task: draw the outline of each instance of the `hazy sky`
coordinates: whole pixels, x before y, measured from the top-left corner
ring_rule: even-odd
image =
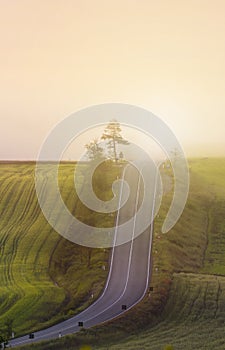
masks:
[[[166,121],[174,131],[188,155],[225,155],[225,0],[116,0],[110,1],[100,0],[0,0],[0,116],[1,120],[0,159],[34,159],[45,136],[55,124],[76,110],[94,104],[109,102],[121,102],[133,104],[146,108]]]

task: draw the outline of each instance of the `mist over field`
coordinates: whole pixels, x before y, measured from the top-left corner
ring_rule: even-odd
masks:
[[[99,0],[94,3],[90,1],[69,1],[65,2],[50,0],[44,2],[24,0],[15,2],[3,0],[0,6],[0,48],[1,52],[0,69],[1,81],[0,85],[1,93],[0,113],[2,136],[0,142],[0,159],[36,159],[41,145],[53,126],[72,113],[85,107],[101,103],[116,102],[132,104],[145,108],[161,118],[170,126],[183,146],[187,156],[223,156],[225,147],[224,135],[225,125],[224,111],[225,71],[224,18],[225,4],[222,0],[188,1],[143,1],[139,3],[129,0],[106,2]],[[73,159],[78,157],[73,153],[68,156]],[[83,148],[79,146],[79,154]]]

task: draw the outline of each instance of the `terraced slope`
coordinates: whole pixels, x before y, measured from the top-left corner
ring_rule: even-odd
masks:
[[[13,319],[13,329],[17,335],[30,330],[42,327],[74,314],[92,302],[91,293],[96,299],[103,286],[108,271],[102,270],[103,265],[107,266],[108,258],[108,252],[100,249],[90,249],[78,246],[65,240],[55,232],[46,221],[39,207],[36,196],[34,184],[34,163],[19,163],[15,164],[1,163],[0,168],[0,294],[0,331],[6,319]],[[77,212],[80,217],[93,218],[93,214],[83,208],[72,190],[73,186],[73,176],[74,164],[62,164],[59,177],[60,187],[65,201],[71,212]],[[113,177],[113,171],[110,172],[109,178],[107,178],[107,171],[104,171],[104,178],[106,182],[104,195],[107,196],[107,190],[110,196],[109,184]],[[54,209],[54,198],[48,198],[49,203]],[[112,223],[112,218],[108,217],[104,220]],[[98,193],[98,184],[96,180],[96,190]],[[43,195],[45,188],[45,183],[43,183]],[[116,169],[114,176],[118,174]],[[97,223],[98,218],[94,218]]]

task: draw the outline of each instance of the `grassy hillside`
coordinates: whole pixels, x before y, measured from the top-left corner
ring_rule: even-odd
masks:
[[[111,349],[115,350],[119,349],[142,350],[146,349],[161,350],[168,344],[172,344],[176,350],[187,349],[222,350],[225,346],[224,324],[225,320],[225,217],[225,159],[209,159],[193,159],[189,160],[191,180],[188,202],[180,220],[170,232],[164,235],[159,232],[168,208],[171,197],[171,193],[166,194],[160,213],[155,222],[155,228],[153,248],[153,273],[151,283],[154,291],[148,293],[142,302],[123,316],[114,321],[91,330],[85,330],[76,335],[42,345],[28,346],[32,349],[80,349],[82,345],[89,344],[94,349],[102,350]]]
[[[107,272],[102,269],[103,264],[107,267],[108,259],[108,251],[101,249],[90,249],[78,246],[64,239],[52,229],[45,219],[39,207],[36,196],[34,184],[34,163],[0,163],[0,300],[0,332],[4,327],[4,323],[8,320],[13,320],[13,329],[16,335],[32,330],[41,328],[72,315],[84,308],[92,302],[91,296],[93,292],[96,299],[105,283]],[[91,212],[84,209],[73,190],[73,178],[74,164],[62,164],[59,173],[59,183],[63,198],[71,212],[75,212],[82,218],[93,216]],[[99,187],[104,185],[104,194],[107,199],[111,196],[111,183],[118,173],[118,169],[106,164],[96,176],[95,185],[96,193],[100,192]],[[103,219],[109,225],[113,223],[113,218],[108,216]],[[50,204],[54,209],[54,198],[48,198]],[[97,224],[100,219],[98,216],[94,220]],[[104,169],[104,180],[101,174]],[[44,176],[48,176],[47,170]],[[82,177],[80,181],[82,186]]]

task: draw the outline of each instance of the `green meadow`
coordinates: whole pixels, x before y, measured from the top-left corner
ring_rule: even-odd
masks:
[[[171,201],[172,191],[165,193],[160,211],[155,220],[152,253],[152,277],[149,291],[141,303],[124,315],[108,323],[89,330],[83,329],[77,334],[54,341],[22,347],[20,349],[39,349],[46,350],[57,349],[81,349],[85,345],[89,345],[91,349],[106,350],[141,350],[150,349],[154,350],[173,349],[179,350],[184,349],[221,350],[225,348],[225,337],[224,333],[225,321],[225,159],[221,158],[215,159],[189,159],[190,177],[190,193],[185,209],[180,219],[171,231],[165,234],[161,234],[161,228]],[[61,261],[69,259],[72,248],[79,264],[79,247],[73,247],[61,238],[56,239],[61,240],[61,244],[68,245],[65,249],[57,249],[53,243],[54,259],[44,261],[45,254],[38,253],[42,258],[38,257],[31,270],[27,263],[21,264],[22,255],[26,245],[21,245],[21,251],[19,255],[18,242],[29,233],[17,229],[17,239],[10,239],[7,235],[12,252],[16,250],[17,254],[7,256],[6,251],[1,256],[3,260],[1,264],[4,278],[1,277],[1,286],[4,296],[3,300],[8,300],[4,313],[13,312],[15,316],[22,317],[19,310],[12,311],[20,302],[24,305],[25,301],[32,295],[38,295],[38,291],[44,288],[49,291],[45,295],[51,295],[51,287],[55,292],[53,301],[58,308],[57,316],[53,311],[48,319],[56,320],[73,300],[70,295],[68,305],[65,301],[69,277],[76,273],[73,269],[71,264],[65,276],[62,272],[62,266],[57,265],[58,257],[61,256]],[[97,251],[92,255],[93,267],[98,273],[90,276],[90,269],[84,254],[81,268],[87,277],[84,286],[90,278],[101,291],[106,273],[99,268],[103,261],[107,261],[108,252]],[[18,224],[18,214],[15,207],[6,209],[6,205],[2,208],[9,212],[8,217],[12,222],[7,231],[13,235]],[[12,168],[5,180],[11,186],[20,187],[18,169],[12,177]],[[41,311],[45,302],[42,296],[32,301],[33,313]],[[26,253],[29,257],[26,262],[29,262],[39,249],[33,248]],[[40,274],[36,271],[39,261],[44,270]],[[60,283],[56,286],[53,282],[54,273]],[[76,312],[76,308],[69,306],[67,313]],[[33,217],[37,207],[29,205],[27,211],[32,207]],[[34,220],[34,224],[38,231],[41,223]],[[6,200],[10,197],[10,192],[7,188],[5,192]],[[10,293],[17,293],[17,297],[13,302]],[[27,315],[26,327],[29,327],[29,315]],[[43,231],[46,224],[42,218]],[[20,182],[24,183],[24,173]],[[74,288],[74,301],[77,298]],[[87,305],[89,300],[86,291]],[[28,295],[24,295],[27,287]],[[22,265],[25,271],[22,275]],[[48,250],[52,246],[48,243]],[[74,302],[79,310],[79,305]],[[53,231],[52,236],[57,235]],[[48,261],[49,266],[44,265]]]

